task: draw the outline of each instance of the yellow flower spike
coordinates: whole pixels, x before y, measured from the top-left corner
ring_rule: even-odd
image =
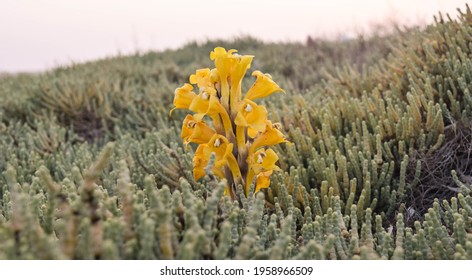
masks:
[[[260,71],[254,71],[251,76],[256,76],[256,80],[252,87],[248,91],[245,96],[246,99],[254,100],[254,99],[266,97],[276,92],[281,92],[285,93],[285,91],[278,86],[272,79],[270,75],[264,74]]]
[[[189,114],[186,117],[183,122],[181,137],[184,139],[184,144],[186,145],[191,142],[199,144],[208,143],[212,137],[216,132],[211,128],[203,121],[196,121],[193,116]]]
[[[274,150],[266,147],[289,141],[287,141],[278,126],[267,119],[267,110],[264,106],[254,103],[255,99],[268,96],[277,91],[285,92],[272,80],[270,75],[255,70],[252,74],[257,79],[243,98],[241,90],[243,79],[253,60],[253,56],[247,55],[243,56],[236,54],[236,50],[232,49],[227,51],[220,46],[210,52],[210,57],[214,62],[215,68],[211,69],[207,68],[199,69],[189,77],[189,83],[176,90],[174,101],[175,108],[188,109],[196,113],[192,115],[187,115],[183,123],[181,136],[185,145],[192,142],[199,144],[193,159],[194,175],[196,181],[205,175],[212,154],[215,154],[215,162],[212,168],[213,174],[222,179],[226,179],[228,183],[224,193],[234,199],[238,199],[235,194],[235,186],[242,183],[245,187],[246,196],[249,196],[249,188],[252,183],[256,184],[255,193],[270,186],[270,175],[281,169],[277,165],[278,157]],[[212,127],[203,121],[204,115],[212,118]],[[199,89],[198,94],[194,93],[192,83]]]
[[[236,113],[239,101],[242,99],[241,86],[242,80],[246,72],[250,67],[254,56],[246,55],[244,56],[235,56],[237,59],[232,71],[231,76],[231,84],[230,103],[230,107],[232,112]]]
[[[187,83],[181,87],[176,89],[174,98],[173,103],[175,107],[170,111],[170,115],[176,109],[189,109],[190,105],[195,97],[196,97],[196,93],[193,92],[193,86]]]
[[[251,154],[259,148],[265,146],[271,146],[282,143],[288,143],[283,134],[277,127],[277,125],[272,124],[272,122],[268,120],[266,122],[266,128],[264,132],[256,136],[253,143],[252,144],[249,149],[249,154]]]

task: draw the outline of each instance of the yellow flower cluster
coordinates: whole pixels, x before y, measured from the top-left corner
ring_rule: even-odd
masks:
[[[267,119],[267,111],[265,107],[254,102],[255,99],[266,97],[275,92],[284,92],[272,79],[270,75],[257,71],[251,73],[257,79],[242,98],[242,80],[252,63],[253,56],[237,54],[235,49],[227,51],[221,47],[217,47],[210,53],[210,57],[215,63],[215,69],[200,69],[190,76],[189,82],[175,90],[174,109],[187,109],[193,111],[193,115],[187,115],[183,122],[181,135],[185,144],[192,143],[199,144],[193,160],[194,166],[193,174],[196,180],[204,176],[211,154],[214,153],[216,158],[212,171],[218,177],[227,179],[228,183],[225,193],[235,199],[235,189],[238,184],[244,186],[247,197],[252,183],[256,184],[255,192],[269,186],[271,173],[280,169],[276,164],[279,156],[269,147],[287,141],[277,125]],[[211,118],[213,129],[203,120],[204,116]],[[198,91],[198,95],[194,90],[194,86]]]

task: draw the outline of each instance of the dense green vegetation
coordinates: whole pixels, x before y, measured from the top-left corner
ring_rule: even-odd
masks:
[[[251,38],[188,45],[178,50],[115,58],[57,69],[41,74],[0,77],[0,259],[352,259],[472,259],[472,13],[468,7],[457,19],[438,17],[436,23],[421,30],[398,31],[394,34],[344,41],[308,40],[306,44],[267,44]],[[256,55],[252,68],[270,73],[287,94],[271,96],[266,102],[271,120],[280,123],[292,144],[276,146],[282,171],[273,176],[271,187],[255,196],[234,201],[223,195],[224,185],[208,176],[196,183],[191,173],[193,150],[184,150],[179,129],[186,112],[178,111],[169,117],[174,89],[184,83],[195,69],[212,66],[207,54],[216,46],[238,49],[239,53]]]

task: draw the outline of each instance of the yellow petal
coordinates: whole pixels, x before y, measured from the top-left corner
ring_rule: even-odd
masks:
[[[251,170],[256,174],[257,174],[264,171],[273,170],[277,171],[281,169],[276,165],[276,163],[279,159],[277,154],[273,150],[269,148],[270,149],[260,149],[253,153],[249,156],[247,161],[249,165],[250,170]]]
[[[185,139],[189,137],[192,134],[193,128],[194,127],[196,123],[192,115],[188,114],[190,115],[187,115],[183,122],[181,134],[181,138]]]
[[[213,121],[216,123],[220,121],[221,119],[226,136],[230,137],[230,135],[234,135],[233,128],[230,118],[227,112],[221,104],[221,103],[218,102],[217,106],[219,107],[218,109],[218,113],[212,116]]]
[[[238,113],[235,118],[234,123],[238,126],[247,127],[249,125],[246,120],[245,116],[241,113]]]
[[[247,198],[249,195],[249,190],[251,186],[254,182],[255,174],[253,169],[251,168],[250,168],[247,173],[246,178],[245,184],[246,184],[245,190],[246,196]]]
[[[219,161],[224,155],[227,143],[227,141],[224,137],[220,135],[214,134],[208,143],[199,145],[196,151],[193,159],[194,169],[194,176],[195,180],[197,180],[205,175],[205,169],[208,165],[211,154],[215,152],[215,163]],[[216,165],[213,168],[214,173],[218,176],[223,174]],[[215,147],[215,142],[217,142],[219,141],[218,147]]]
[[[227,196],[231,195],[231,189],[229,185],[226,185],[226,186],[224,190],[224,195]]]
[[[276,164],[279,158],[275,152],[271,149],[266,149],[264,152],[265,155],[262,160],[262,163],[260,163],[261,170],[266,171],[272,170],[273,171],[279,171],[281,170]],[[258,161],[260,158],[261,157],[258,157]]]
[[[226,178],[225,174],[224,173],[223,168],[219,168],[213,167],[212,172],[218,177],[222,179]]]
[[[216,58],[226,57],[227,55],[226,49],[221,47],[217,47],[214,49],[215,50],[210,52],[210,59],[213,60],[218,59]]]
[[[214,134],[208,143],[207,147],[208,146],[211,152],[214,152],[216,156],[216,161],[223,159],[224,157],[227,153],[227,147],[229,143],[229,142],[225,136],[217,134]]]
[[[228,144],[224,158],[225,158],[226,163],[230,170],[234,180],[237,182],[242,179],[242,177],[240,169],[236,159],[233,154],[233,149],[234,145],[235,144],[232,143]]]
[[[205,122],[202,121],[197,123],[194,129],[192,134],[188,139],[189,142],[197,143],[198,144],[207,143],[212,137],[216,132],[211,128],[207,126]]]
[[[251,66],[252,61],[254,57],[254,56],[249,55],[245,55],[243,56],[237,57],[233,70],[231,74],[231,83],[233,88],[236,88],[240,83],[246,72]]]
[[[219,114],[226,113],[226,111],[221,104],[219,98],[213,95],[210,98],[209,105],[206,114]]]
[[[235,119],[235,124],[239,126],[246,126],[251,128],[251,133],[248,135],[253,139],[258,132],[264,132],[266,128],[267,112],[266,108],[264,106],[258,105],[254,102],[248,99],[245,99],[240,107]]]
[[[230,155],[232,152],[232,151],[234,144],[230,143],[226,145],[224,154],[223,155],[220,159],[220,160],[215,163],[215,167],[221,167],[227,164],[227,160]]]
[[[198,87],[210,87],[212,84],[210,77],[210,72],[211,72],[209,68],[203,68],[205,69],[200,69],[196,70],[196,73],[191,75],[189,79],[190,83],[193,84],[197,84]]]
[[[189,109],[189,107],[196,95],[192,90],[193,90],[193,86],[189,84],[185,83],[182,87],[176,89],[175,92],[174,99],[173,103],[175,107],[172,111],[177,108],[184,109]]]
[[[257,175],[255,193],[259,192],[261,189],[268,188],[270,185],[270,175],[271,175],[273,171],[271,169],[270,171],[262,172],[261,173]]]
[[[207,143],[216,132],[208,126],[206,124],[204,121],[196,121],[192,115],[187,115],[183,122],[181,137],[184,139],[184,144],[187,144],[191,142],[199,144]]]
[[[194,179],[197,180],[201,178],[206,175],[206,173],[205,169],[208,165],[211,154],[206,144],[201,144],[197,149],[197,150],[193,159],[194,169],[193,171]],[[222,179],[226,177],[225,176],[223,170],[214,166],[211,171],[218,177]]]
[[[256,80],[252,87],[250,88],[246,94],[245,98],[248,99],[253,100],[258,98],[262,98],[271,95],[272,93],[279,92],[285,92],[274,82],[270,76],[271,75],[264,74],[260,71],[254,71],[251,75],[256,76]]]
[[[216,157],[215,167],[219,168],[227,165],[231,172],[234,180],[241,179],[241,173],[237,161],[232,152],[233,150],[234,144],[229,142],[227,138],[221,135],[215,134],[208,143],[208,147],[210,148],[212,153],[215,153]]]
[[[194,98],[189,106],[189,109],[197,113],[204,114],[208,111],[209,101],[209,97],[208,99],[204,98],[203,99],[200,93],[196,98]]]
[[[229,108],[230,94],[228,80],[228,78],[237,59],[233,53],[237,50],[231,50],[227,52],[224,48],[216,47],[210,54],[210,59],[214,60],[215,66],[218,72],[219,78],[221,85],[221,103],[224,108]]]
[[[259,147],[266,146],[271,146],[282,143],[287,142],[288,142],[285,138],[282,132],[279,131],[271,122],[272,121],[267,120],[266,123],[266,128],[264,132],[259,134],[254,140],[252,144],[249,149],[249,154],[254,153]]]
[[[199,145],[196,152],[193,160],[194,166],[194,176],[197,181],[200,178],[205,175],[204,168],[208,165],[211,154],[214,153],[215,155],[215,165],[213,171],[219,176],[224,174],[220,169],[226,165],[228,165],[232,173],[234,178],[241,177],[241,173],[237,164],[237,162],[232,152],[233,148],[233,144],[228,141],[224,136],[218,134],[214,134],[211,138],[208,143]]]
[[[279,170],[279,167],[275,165],[279,158],[278,156],[273,149],[269,148],[264,151],[266,155],[265,156],[263,159],[262,163],[262,167],[266,170]]]
[[[195,74],[192,74],[189,78],[189,82],[192,84],[196,84],[197,82],[197,78]]]
[[[197,113],[203,114],[207,114],[209,109],[211,97],[216,95],[216,91],[215,89],[210,87],[206,88],[202,88],[199,94],[195,96],[189,106],[189,109]]]
[[[208,153],[207,144],[203,144],[199,145],[195,153],[193,160],[194,169],[193,172],[195,180],[199,179],[205,175],[205,168],[208,164],[210,155]]]
[[[193,115],[194,120],[198,122],[201,121],[202,121],[202,120],[205,115],[204,113],[198,113]]]
[[[250,138],[255,138],[259,132],[251,127],[248,127],[247,133]]]
[[[237,104],[241,101],[241,83],[244,76],[246,72],[250,67],[251,63],[253,59],[253,56],[246,55],[244,56],[238,56],[236,61],[233,66],[231,74],[231,99],[230,97],[231,109],[232,111],[236,111]]]
[[[223,75],[223,77],[227,77],[231,71],[232,65],[232,64],[236,62],[236,59],[232,53],[237,52],[234,49],[227,52],[226,51],[225,49],[221,47],[216,47],[210,54],[210,58],[215,61],[215,66],[218,71],[220,75],[220,79]]]
[[[219,79],[219,74],[217,69],[215,68],[210,71],[210,82],[212,83],[216,83]]]
[[[268,177],[275,171],[279,171],[280,169],[276,164],[278,157],[274,150],[270,149],[259,149],[254,153],[249,155],[247,162],[248,162],[249,168],[246,178],[246,193],[248,196],[249,189],[255,178],[256,178],[256,192],[263,188],[267,187],[269,185],[270,181]]]

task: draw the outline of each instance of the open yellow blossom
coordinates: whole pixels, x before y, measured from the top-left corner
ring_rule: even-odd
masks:
[[[267,115],[267,111],[265,107],[257,104],[249,99],[245,99],[240,105],[241,105],[239,110],[234,121],[236,125],[244,127],[248,127],[248,135],[252,138],[254,138],[258,132],[264,132],[266,128]]]
[[[246,99],[254,100],[254,99],[266,97],[276,92],[281,92],[285,93],[285,91],[283,90],[273,81],[271,76],[267,74],[264,74],[260,71],[254,71],[251,76],[256,76],[256,80],[252,87],[248,91],[245,96]]]
[[[190,103],[189,109],[195,112],[194,119],[199,122],[206,114],[218,122],[220,117],[221,118],[226,132],[232,129],[231,122],[227,112],[220,102],[216,94],[216,89],[209,87],[204,88],[202,87],[199,94],[193,99],[191,105]]]
[[[196,95],[196,93],[192,91],[194,87],[190,84],[186,83],[181,87],[176,89],[174,98],[173,103],[175,107],[169,112],[171,113],[176,109],[189,109],[189,107]]]
[[[246,99],[239,103],[239,109],[234,120],[235,125],[236,123],[236,136],[239,153],[246,156],[246,133],[250,138],[254,138],[259,132],[264,132],[266,128],[267,112],[266,108],[264,106],[258,105],[254,102],[248,99]]]
[[[200,87],[200,91],[198,95],[195,96],[189,106],[189,109],[197,113],[202,114],[208,114],[209,110],[210,110],[210,102],[212,98],[212,97],[216,97],[216,93],[217,93],[216,89],[212,87]],[[211,105],[217,107],[211,108],[214,110],[222,111],[225,109],[220,106],[219,106],[215,103],[220,103],[218,102],[213,102]]]
[[[268,188],[270,185],[270,176],[272,175],[273,171],[274,170],[267,170],[269,171],[262,172],[257,175],[256,184],[255,193],[259,192],[261,189]]]
[[[278,160],[278,156],[272,149],[268,148],[269,149],[259,149],[254,153],[249,155],[248,160],[249,170],[246,179],[246,193],[248,194],[250,186],[253,182],[255,177],[262,173],[269,171],[278,171],[281,169],[275,164]],[[256,184],[256,190],[258,190]]]
[[[194,169],[193,171],[194,179],[197,180],[201,178],[206,174],[205,169],[208,165],[210,158],[211,154],[211,150],[207,148],[207,144],[201,144],[203,145],[199,145],[195,153],[193,160]],[[224,168],[220,167],[213,166],[212,171],[215,175],[221,178],[224,178],[224,174],[223,169]]]
[[[218,72],[220,80],[221,86],[221,103],[225,109],[229,109],[230,90],[229,86],[228,79],[231,73],[233,65],[236,59],[233,54],[238,50],[232,49],[228,51],[221,47],[216,47],[210,54],[210,59],[215,61],[215,66]]]
[[[218,98],[214,93],[209,93],[205,90],[195,97],[190,105],[190,109],[196,113],[194,116],[195,120],[200,121],[206,115],[210,116],[213,120],[217,122],[222,121],[225,132],[229,133],[230,131],[232,134],[232,129],[231,121],[226,111],[221,104]]]
[[[183,122],[181,137],[184,139],[184,144],[193,143],[201,144],[208,143],[212,137],[216,132],[211,128],[203,121],[196,121],[193,116],[189,114],[186,117]]]
[[[249,153],[251,154],[255,152],[258,148],[265,146],[271,146],[276,145],[282,143],[286,143],[288,142],[285,138],[282,132],[278,129],[276,124],[272,124],[271,120],[267,120],[266,123],[266,128],[264,132],[256,136],[253,143],[252,144],[249,149]]]
[[[197,149],[194,159],[194,175],[195,179],[199,179],[205,174],[204,169],[208,164],[211,154],[214,153],[216,159],[214,168],[218,170],[222,167],[228,165],[234,177],[241,177],[241,174],[235,158],[232,153],[233,147],[233,143],[229,143],[228,139],[222,135],[214,134],[207,144],[201,144]]]
[[[203,68],[205,69],[200,69],[196,70],[196,73],[191,75],[189,79],[190,83],[192,84],[196,84],[199,88],[202,87],[211,87],[213,84],[210,77],[211,70],[208,68]]]
[[[235,54],[236,60],[234,63],[231,75],[231,82],[230,103],[230,107],[232,112],[236,112],[239,104],[238,104],[242,97],[242,92],[241,88],[242,80],[246,72],[250,67],[253,59],[253,56],[246,55],[242,56],[236,56]]]
[[[279,170],[279,168],[276,164],[279,158],[278,156],[273,149],[269,148],[265,149],[259,149],[248,158],[248,162],[251,169],[257,174],[263,171],[270,170]]]
[[[237,50],[233,49],[226,51],[226,49],[221,47],[217,47],[214,49],[215,50],[210,52],[210,59],[215,61],[215,66],[218,71],[220,75],[220,77],[228,77],[231,71],[232,63],[233,63],[235,58],[233,54],[237,52]]]
[[[211,69],[210,74],[210,80],[212,84],[214,84],[218,82],[219,80],[219,74],[217,69],[216,68],[212,68],[214,69]]]

